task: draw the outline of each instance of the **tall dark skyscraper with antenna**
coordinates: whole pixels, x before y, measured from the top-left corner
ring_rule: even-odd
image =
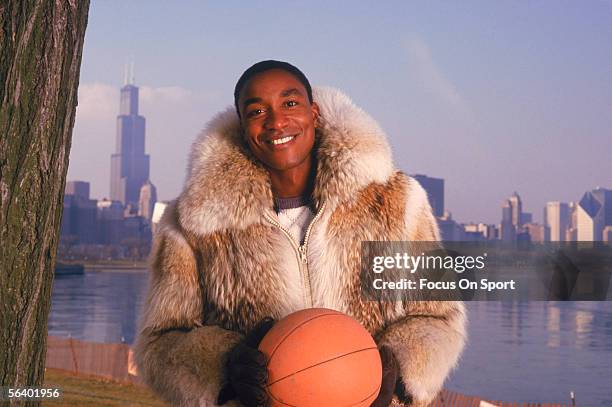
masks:
[[[117,118],[116,151],[111,157],[111,199],[120,201],[125,205],[131,205],[135,213],[138,208],[140,189],[149,180],[150,158],[145,152],[145,117],[138,115],[138,88],[134,84],[132,65],[131,74],[126,71],[125,85],[120,90],[120,110]]]

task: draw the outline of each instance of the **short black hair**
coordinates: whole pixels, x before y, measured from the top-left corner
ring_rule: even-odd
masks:
[[[274,60],[266,60],[257,63],[248,68],[239,78],[234,90],[234,102],[237,114],[240,116],[238,103],[238,99],[243,88],[249,79],[255,75],[269,70],[276,69],[284,70],[296,77],[306,89],[308,98],[310,103],[313,103],[312,89],[309,81],[305,75],[296,67],[286,62]]]

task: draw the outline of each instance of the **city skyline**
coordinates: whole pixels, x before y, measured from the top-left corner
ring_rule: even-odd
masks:
[[[579,202],[573,201],[568,202],[548,201],[542,209],[543,214],[542,222],[534,221],[532,213],[522,211],[522,201],[517,191],[501,203],[502,214],[498,222],[491,223],[480,220],[465,221],[453,219],[449,211],[444,210],[444,179],[433,178],[423,174],[416,174],[411,176],[422,184],[427,193],[433,213],[439,224],[442,240],[494,240],[513,241],[523,238],[525,233],[535,242],[551,241],[575,241],[610,240],[600,235],[604,230],[612,235],[612,189],[598,187],[585,192]],[[138,215],[143,217],[154,227],[161,217],[161,213],[165,208],[168,201],[157,201],[157,188],[148,180],[140,190]],[[80,195],[84,198],[89,199],[90,182],[82,180],[67,180],[65,194],[70,198],[64,206],[73,204],[70,195]],[[120,201],[103,198],[97,201],[100,208],[114,204],[123,205]],[[586,225],[593,225],[588,227],[591,232],[586,232]]]
[[[146,170],[147,178],[140,182],[136,192],[137,199],[128,203],[139,202],[140,186],[151,180],[148,179],[150,154],[144,154],[145,136],[145,118],[138,114],[138,93],[139,88],[132,83],[127,83],[119,89],[120,96],[119,113],[116,117],[117,123],[117,152],[112,154],[111,167],[111,187],[108,195],[103,194],[95,199],[111,199],[123,202],[118,195],[113,196],[113,162],[120,158],[121,141],[124,137],[123,127],[135,127],[123,125],[126,120],[131,122],[136,118],[139,123],[138,132],[141,137],[140,144],[140,151],[146,159]],[[413,174],[412,176],[424,185],[430,183],[435,190],[435,194],[430,194],[429,199],[436,216],[441,217],[446,210],[452,214],[452,208],[445,207],[445,179],[433,177],[426,174]],[[513,194],[509,199],[503,199],[502,202],[510,202],[518,200],[518,204],[511,205],[511,224],[517,227],[517,211],[527,215],[531,218],[532,212],[522,212],[522,201],[515,190]],[[500,224],[504,222],[493,222],[477,219],[457,219],[460,223],[469,224],[475,223]],[[546,224],[546,209],[549,203],[557,201],[553,198],[546,200],[543,209],[543,216],[539,223]],[[68,180],[70,182],[77,182],[82,181],[93,184],[90,180],[82,179],[77,176]],[[568,201],[573,202],[580,201],[579,197]],[[169,201],[173,199],[160,199],[160,201]],[[127,73],[128,66],[126,63],[125,68]],[[133,75],[128,81],[133,81]],[[602,187],[598,185],[594,189]]]
[[[175,198],[182,188],[190,145],[208,120],[232,103],[232,90],[237,76],[252,63],[265,58],[285,59],[301,67],[315,85],[332,85],[343,90],[386,129],[397,166],[408,174],[420,173],[445,180],[445,204],[457,221],[498,223],[500,202],[516,189],[522,195],[525,211],[534,213],[536,221],[542,222],[542,209],[548,201],[577,201],[585,190],[610,186],[612,139],[612,88],[607,67],[612,65],[608,39],[612,37],[612,9],[606,2],[515,4],[476,2],[470,7],[446,4],[410,5],[390,3],[383,7],[361,4],[350,8],[322,3],[315,7],[274,5],[280,17],[276,30],[263,30],[263,22],[248,20],[249,15],[267,5],[203,5],[187,2],[181,7],[170,7],[158,2],[109,2],[92,4],[83,58],[77,115],[68,178],[92,181],[92,196],[108,196],[107,156],[112,153],[118,91],[126,58],[133,55],[136,62],[135,82],[140,86],[141,112],[147,117],[147,152],[155,157],[150,170],[162,201]],[[289,22],[305,18],[317,20],[317,28],[307,32],[293,29]],[[354,42],[355,26],[359,28],[361,41]]]

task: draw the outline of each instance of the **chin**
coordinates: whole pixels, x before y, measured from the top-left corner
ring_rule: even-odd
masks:
[[[297,167],[305,160],[294,156],[292,157],[270,157],[270,159],[263,161],[267,166],[275,169],[280,171],[289,170],[293,168]]]
[[[298,166],[298,164],[286,163],[273,163],[272,165],[268,164],[266,165],[269,167],[275,170],[280,171],[287,171]]]

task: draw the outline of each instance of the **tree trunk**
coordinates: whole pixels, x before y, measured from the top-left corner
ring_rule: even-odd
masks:
[[[0,0],[0,315],[0,385],[9,387],[40,386],[43,380],[46,347],[47,323],[59,230],[63,206],[63,196],[77,100],[77,90],[89,0]]]

